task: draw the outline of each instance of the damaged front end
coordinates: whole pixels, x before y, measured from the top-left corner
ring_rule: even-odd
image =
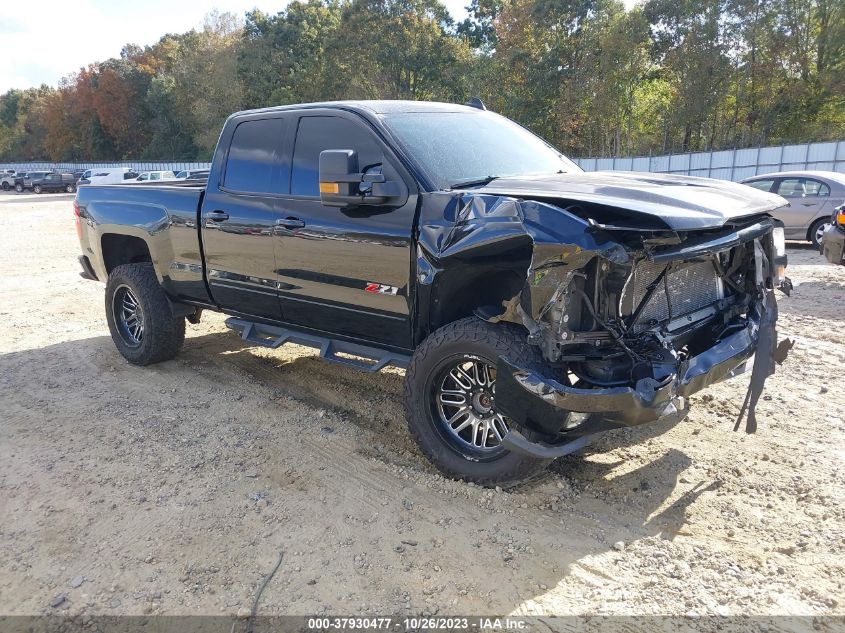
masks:
[[[541,366],[520,366],[506,358],[499,358],[496,381],[496,409],[545,440],[531,443],[513,428],[502,441],[507,448],[539,457],[555,457],[576,450],[597,432],[687,414],[689,396],[711,384],[753,369],[751,382],[740,418],[747,410],[747,433],[756,430],[754,409],[766,379],[784,358],[790,343],[777,346],[775,288],[789,292],[781,224],[767,215],[750,216],[712,229],[674,230],[640,217],[635,223],[613,209],[592,209],[573,204],[518,200],[501,196],[468,195],[458,200],[451,223],[421,223],[419,268],[427,272],[433,292],[462,261],[479,258],[482,264],[499,251],[498,265],[500,302],[488,302],[475,313],[488,320],[514,322],[527,328],[530,342],[540,347],[546,362]],[[521,270],[522,285],[515,289],[512,272]]]

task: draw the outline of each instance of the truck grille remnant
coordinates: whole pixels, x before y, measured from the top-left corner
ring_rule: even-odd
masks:
[[[672,266],[659,282],[658,280],[668,264],[645,261],[635,266],[631,279],[632,304],[635,310],[646,297],[650,285],[658,282],[652,293],[640,310],[634,329],[635,333],[647,329],[650,323],[662,323],[693,313],[714,303],[724,297],[724,287],[711,258],[703,261],[683,262]]]

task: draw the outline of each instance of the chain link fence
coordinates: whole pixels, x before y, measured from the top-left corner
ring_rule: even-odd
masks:
[[[71,172],[77,170],[83,170],[99,168],[117,168],[126,167],[138,172],[147,171],[172,171],[176,172],[187,170],[208,169],[212,163],[206,162],[162,161],[116,161],[114,162],[32,162],[0,163],[0,170],[13,169],[18,172],[37,171],[60,171]]]
[[[845,140],[839,141],[740,149],[654,156],[602,158],[583,158],[574,160],[586,171],[611,170],[667,173],[706,177],[735,181],[761,174],[791,170],[821,170],[845,173]]]

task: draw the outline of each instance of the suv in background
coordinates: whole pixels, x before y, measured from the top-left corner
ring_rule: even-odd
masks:
[[[77,180],[73,173],[68,173],[50,172],[39,178],[32,179],[32,190],[37,194],[45,192],[56,192],[63,191],[67,193],[75,193]]]
[[[33,188],[33,181],[41,179],[49,173],[48,171],[34,171],[16,175],[15,179],[15,183],[14,187],[17,192],[20,193]]]

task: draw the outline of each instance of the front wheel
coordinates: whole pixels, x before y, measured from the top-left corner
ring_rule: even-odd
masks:
[[[185,336],[185,319],[173,316],[171,307],[150,263],[135,263],[115,267],[109,275],[106,290],[105,304],[107,320],[112,338],[118,350],[130,363],[143,366],[171,359],[182,349]]]
[[[77,190],[76,189],[75,185],[71,184],[68,184],[65,188],[66,192],[69,193],[73,193]]]
[[[9,191],[11,188],[10,184],[7,182],[3,182],[2,185],[3,190],[5,191]]]
[[[824,234],[831,224],[829,218],[822,218],[824,219],[817,220],[811,227],[809,234],[811,241],[815,249],[820,249],[822,238]]]
[[[528,344],[525,331],[509,324],[492,325],[472,316],[450,324],[430,335],[414,353],[405,378],[405,415],[411,434],[424,454],[446,476],[489,486],[510,486],[521,482],[540,472],[549,463],[507,450],[501,445],[504,435],[516,426],[514,422],[496,411],[495,402],[496,366],[500,355],[524,366],[541,364],[542,358],[538,349]],[[518,428],[529,440],[535,436],[529,429]]]
[[[16,184],[15,186],[15,190],[17,193],[21,193],[24,191],[24,187],[20,184]]]
[[[35,185],[33,188],[34,193],[39,194],[43,193],[42,192],[42,187],[39,185]]]

